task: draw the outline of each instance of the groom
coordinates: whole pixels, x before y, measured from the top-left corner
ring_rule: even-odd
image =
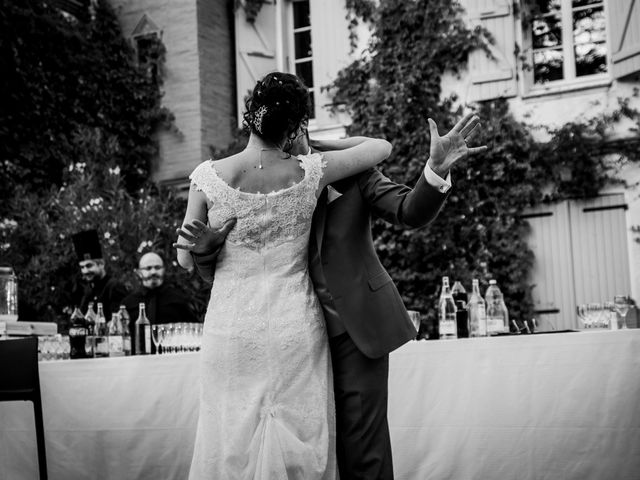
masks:
[[[394,183],[378,171],[373,169],[340,181],[326,188],[320,195],[314,214],[309,249],[310,274],[324,311],[329,337],[333,369],[337,427],[337,458],[341,479],[386,480],[394,479],[387,413],[389,353],[416,336],[416,332],[395,285],[377,257],[371,234],[371,222],[373,214],[391,223],[413,228],[422,227],[434,219],[443,205],[451,185],[449,170],[460,159],[485,151],[486,147],[467,148],[465,140],[480,123],[477,116],[470,114],[459,121],[449,133],[440,138],[434,120],[428,119],[431,134],[430,157],[414,188]],[[231,219],[216,231],[199,222],[186,225],[177,232],[192,244],[181,246],[191,250],[197,270],[205,280],[213,281],[216,259],[227,235],[236,223]],[[355,139],[312,141],[312,149],[323,151],[348,148]],[[307,135],[302,135],[294,145],[293,154],[307,154],[309,150]]]

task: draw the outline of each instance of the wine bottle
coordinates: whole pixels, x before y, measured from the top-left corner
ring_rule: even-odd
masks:
[[[467,301],[468,299],[466,291],[460,282],[456,281],[451,289],[451,293],[457,308],[456,316],[457,330],[457,338],[469,338],[469,330],[467,306]]]
[[[144,302],[139,302],[139,314],[135,324],[135,355],[145,355],[151,353],[151,326],[146,314]]]

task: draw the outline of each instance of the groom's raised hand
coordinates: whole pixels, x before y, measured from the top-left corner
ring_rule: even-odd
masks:
[[[438,132],[436,123],[430,118],[428,120],[431,138],[430,147],[430,157],[428,161],[429,167],[440,177],[445,178],[451,168],[457,161],[483,152],[487,150],[487,146],[468,147],[465,140],[470,136],[479,125],[479,117],[472,113],[469,113],[462,118],[447,134],[441,137]]]

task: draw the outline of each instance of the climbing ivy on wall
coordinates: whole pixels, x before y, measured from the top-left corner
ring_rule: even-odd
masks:
[[[472,278],[480,278],[482,291],[493,277],[504,291],[512,318],[532,318],[533,312],[529,277],[534,257],[526,242],[529,226],[520,216],[526,209],[546,202],[572,197],[594,197],[608,182],[616,181],[612,167],[622,162],[637,161],[640,143],[637,128],[623,141],[611,142],[610,127],[624,117],[631,119],[640,127],[640,117],[623,98],[615,112],[567,124],[555,129],[546,128],[547,142],[536,141],[532,132],[546,127],[524,124],[513,117],[505,99],[473,105],[481,119],[483,129],[469,141],[473,145],[486,144],[490,147],[485,154],[464,160],[452,170],[453,190],[440,216],[429,227],[411,231],[393,227],[379,220],[374,226],[375,241],[382,261],[396,282],[408,308],[416,309],[433,318],[442,275],[461,281],[469,290]],[[413,185],[428,158],[429,134],[426,117],[436,120],[442,134],[449,130],[463,113],[455,95],[443,98],[440,85],[444,71],[458,72],[466,67],[468,52],[482,46],[480,29],[470,30],[461,20],[462,6],[448,0],[380,0],[346,0],[352,27],[360,21],[370,22],[372,37],[366,53],[340,72],[330,88],[336,103],[348,112],[352,120],[347,132],[352,135],[383,136],[393,143],[393,156],[380,167],[393,180]]]

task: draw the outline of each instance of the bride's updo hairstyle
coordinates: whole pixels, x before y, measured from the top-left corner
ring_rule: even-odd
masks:
[[[246,102],[246,110],[243,116],[245,127],[266,141],[277,144],[283,140],[293,138],[302,123],[307,121],[310,115],[310,99],[308,89],[298,77],[291,74],[279,72],[274,72],[268,74],[256,84],[251,96]]]

